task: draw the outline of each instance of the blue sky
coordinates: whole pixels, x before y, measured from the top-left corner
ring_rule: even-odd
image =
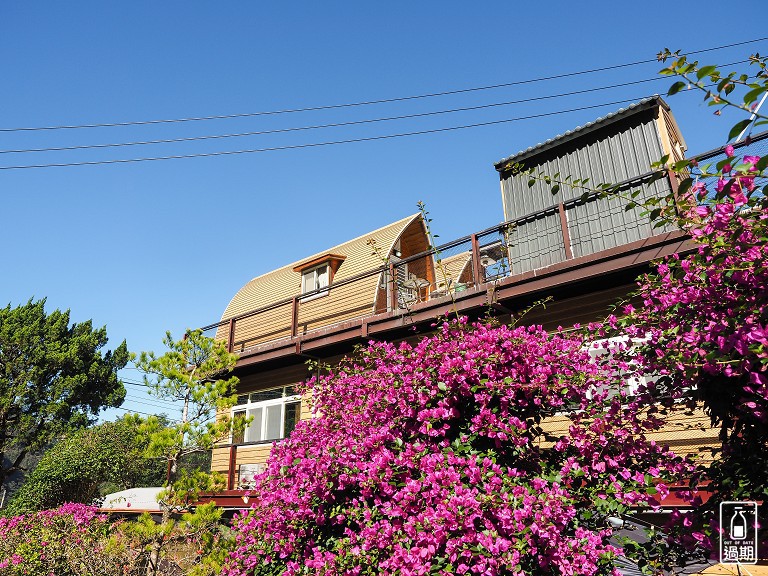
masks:
[[[43,169],[0,170],[3,218],[0,227],[0,304],[16,304],[47,296],[49,308],[70,308],[73,320],[106,325],[113,345],[126,338],[131,350],[161,350],[162,335],[218,321],[231,296],[250,278],[414,213],[419,199],[427,203],[436,230],[445,241],[502,221],[499,185],[493,162],[623,106],[609,103],[667,91],[669,79],[567,97],[540,99],[545,96],[655,78],[660,65],[651,63],[604,72],[463,94],[332,110],[205,121],[87,129],[0,132],[0,150],[104,144],[270,130],[370,119],[535,98],[534,102],[414,119],[238,138],[75,151],[0,154],[0,167],[161,156],[298,145],[458,126],[604,104],[595,109],[470,129],[360,143],[205,158]],[[650,59],[662,48],[697,50],[766,36],[758,18],[737,14],[699,25],[697,19],[722,13],[722,3],[699,2],[689,11],[625,2],[474,3],[460,2],[198,2],[19,2],[0,0],[0,128],[93,124],[237,114],[369,101],[506,83]],[[687,93],[668,99],[692,153],[723,145],[733,116],[715,117],[698,94]],[[707,63],[732,63],[768,49],[766,41],[701,55]],[[151,413],[160,408],[131,385],[125,407]]]

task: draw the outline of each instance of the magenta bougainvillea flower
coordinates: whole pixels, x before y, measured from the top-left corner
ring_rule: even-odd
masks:
[[[308,386],[313,398],[315,417],[298,425],[290,437],[274,446],[267,468],[252,491],[252,512],[236,520],[237,545],[224,572],[229,576],[252,574],[517,574],[530,573],[591,574],[612,573],[613,558],[621,552],[608,542],[612,533],[607,517],[637,505],[651,505],[665,487],[663,479],[677,477],[688,469],[685,462],[643,436],[661,424],[654,417],[627,413],[621,376],[591,355],[582,338],[549,334],[538,327],[496,327],[453,320],[416,345],[372,343],[358,356]],[[561,433],[547,433],[559,421]]]

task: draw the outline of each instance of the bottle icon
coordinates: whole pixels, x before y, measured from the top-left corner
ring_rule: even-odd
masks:
[[[742,540],[747,538],[747,520],[742,509],[737,507],[735,509],[730,521],[730,537],[734,540]]]

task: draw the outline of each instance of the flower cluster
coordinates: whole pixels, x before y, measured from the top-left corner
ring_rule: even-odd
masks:
[[[693,513],[672,519],[677,541],[712,548],[719,500],[747,500],[768,501],[768,290],[768,205],[754,180],[761,175],[758,156],[734,157],[734,148],[728,145],[713,192],[701,180],[690,188],[695,202],[681,220],[696,245],[692,253],[673,255],[658,263],[654,272],[640,279],[637,295],[643,306],[625,308],[626,315],[615,327],[644,344],[634,349],[634,364],[659,377],[635,400],[638,407],[654,402],[702,407],[719,429],[722,443],[712,464],[702,465],[696,476],[713,497]]]
[[[641,278],[639,294],[644,305],[637,310],[632,309],[624,322],[630,335],[648,339],[641,358],[649,370],[674,376],[673,396],[685,395],[689,390],[695,390],[694,400],[703,400],[716,423],[723,424],[727,430],[768,424],[768,293],[764,288],[768,283],[768,209],[762,196],[755,194],[755,167],[760,157],[746,155],[734,172],[733,146],[725,149],[729,158],[716,185],[716,201],[696,206],[686,217],[688,231],[697,244],[695,253],[685,256],[675,255],[658,264],[656,272]],[[702,200],[708,196],[704,183],[697,183],[692,189]]]
[[[65,504],[58,508],[30,514],[0,519],[0,572],[4,574],[21,575],[54,574],[58,575],[99,574],[100,559],[96,553],[102,546],[96,544],[103,542],[110,527],[106,517],[98,514],[96,508],[80,504]]]
[[[612,533],[607,519],[634,505],[653,504],[653,497],[666,489],[660,479],[673,479],[688,470],[684,462],[643,436],[661,423],[651,417],[626,412],[623,396],[608,392],[620,384],[616,371],[594,360],[578,337],[548,334],[538,327],[495,327],[456,321],[444,324],[436,334],[414,345],[373,343],[325,377],[307,384],[313,396],[315,418],[300,423],[289,438],[274,446],[266,471],[257,478],[252,493],[252,511],[236,520],[236,546],[224,571],[227,576],[250,574],[500,574],[547,573],[594,575],[611,573],[618,550],[608,542]],[[560,434],[553,433],[556,421],[565,422]]]

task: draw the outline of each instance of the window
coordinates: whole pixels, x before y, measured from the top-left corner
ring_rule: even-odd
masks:
[[[323,264],[302,272],[302,294],[304,294],[328,287],[330,274],[329,268],[328,264]],[[306,297],[302,300],[307,300],[318,297],[327,295],[329,291],[325,290]]]
[[[345,259],[345,255],[328,253],[300,264],[294,267],[293,271],[301,274],[301,294],[309,294],[301,298],[301,302],[308,301],[323,296],[328,295],[328,289],[332,282],[335,274]]]
[[[233,435],[232,443],[236,444],[277,440],[288,436],[298,422],[300,414],[300,396],[292,385],[240,395],[237,399],[237,404],[232,410],[233,418],[249,418],[250,421],[242,434]]]
[[[635,344],[643,343],[641,340],[633,339],[631,343],[628,338],[624,336],[610,338],[592,341],[587,348],[590,355],[594,358],[599,358],[623,350],[630,351]],[[640,387],[648,384],[652,379],[651,375],[629,375],[625,373],[615,373],[616,381],[607,390],[607,397],[611,398],[619,394],[623,391],[627,396],[631,396],[635,395]],[[592,398],[593,393],[588,393],[588,398]]]

